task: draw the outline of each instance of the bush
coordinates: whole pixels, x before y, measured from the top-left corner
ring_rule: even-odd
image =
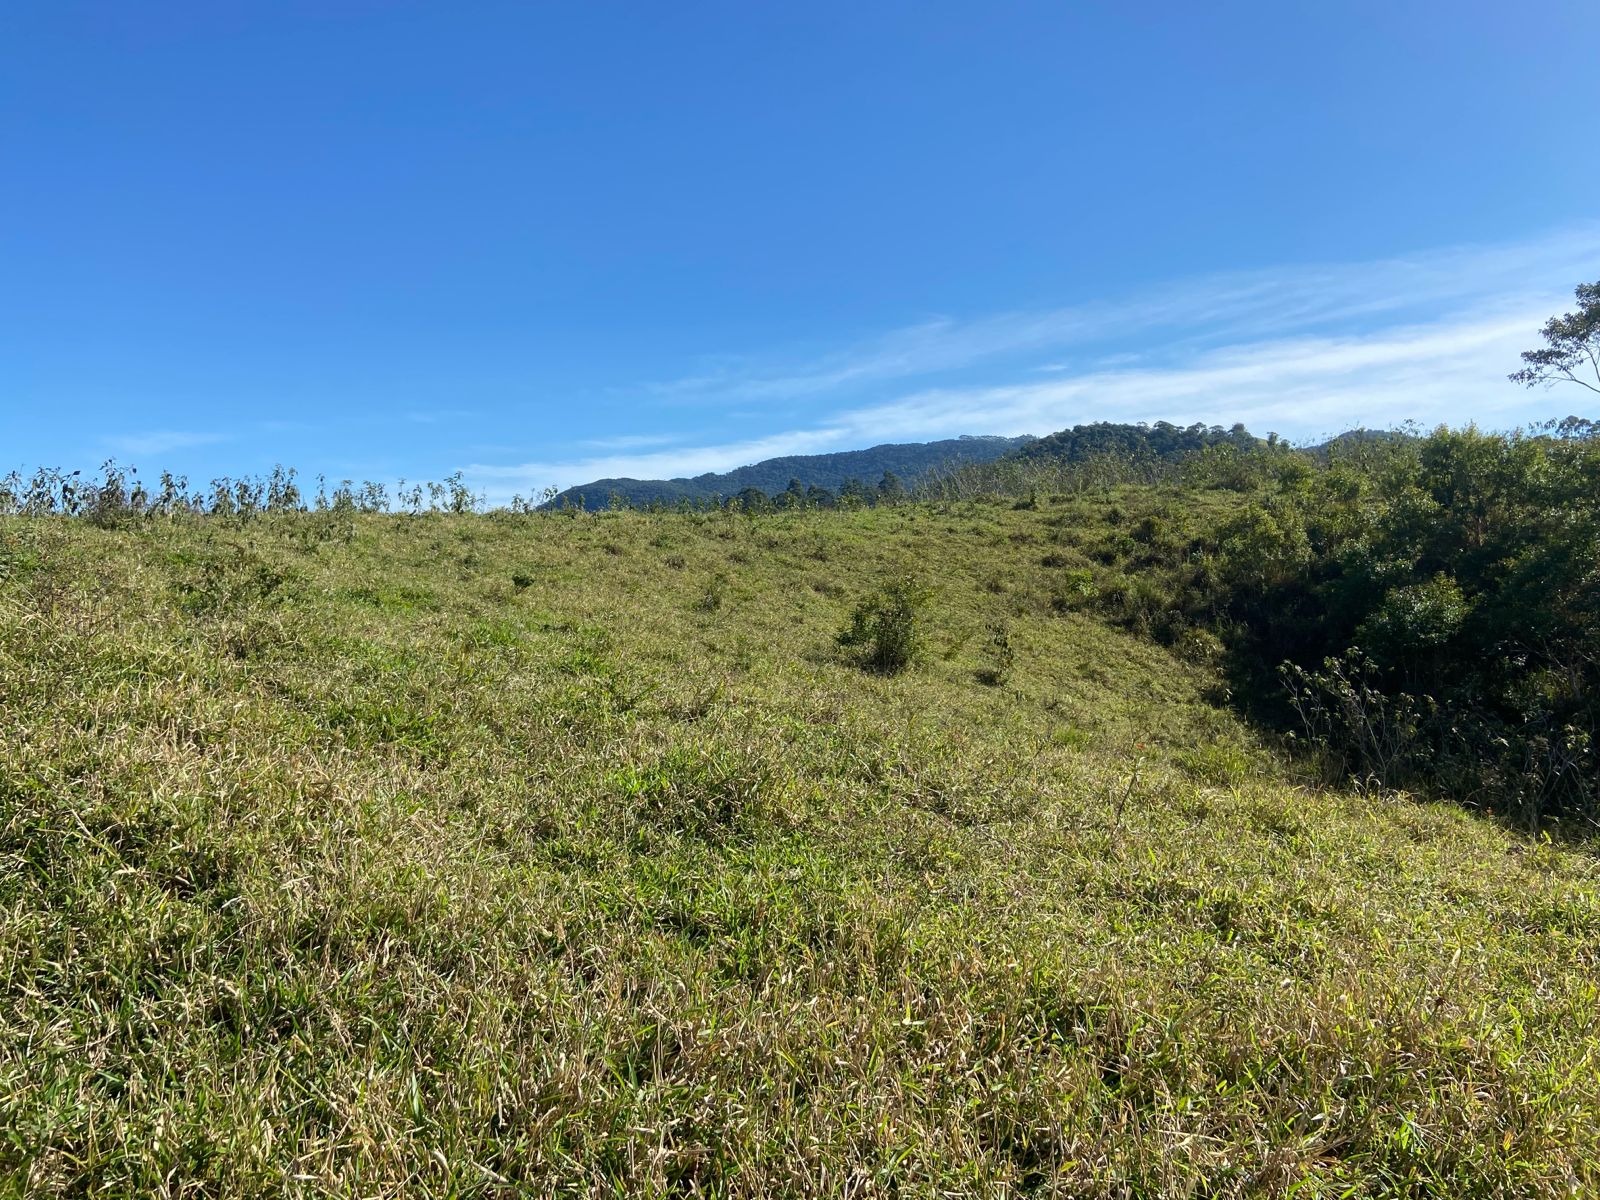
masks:
[[[886,674],[894,674],[909,667],[917,658],[920,646],[918,612],[928,599],[929,591],[908,576],[888,582],[853,609],[850,625],[838,635],[837,641],[842,646],[858,650],[861,666]]]
[[[1487,435],[1472,429],[1349,439],[1328,446],[1320,457],[1278,455],[1245,505],[1199,504],[1200,492],[1187,493],[1207,524],[1180,529],[1172,505],[1138,515],[1119,503],[1104,510],[1105,524],[1121,530],[1084,546],[1089,556],[1111,570],[1060,570],[1050,582],[1050,607],[1061,613],[1082,605],[1196,659],[1226,665],[1227,690],[1255,713],[1307,737],[1332,776],[1364,786],[1404,787],[1480,805],[1536,828],[1555,819],[1574,829],[1600,827],[1600,488],[1600,444],[1587,423],[1576,421],[1525,434]],[[1213,468],[1235,458],[1232,449],[1213,455]]]
[[[978,680],[988,686],[1002,686],[1010,677],[1015,659],[1015,652],[1009,636],[1009,629],[1005,621],[997,621],[987,626],[987,636],[982,649],[982,664],[976,673]]]
[[[1220,530],[1221,561],[1209,606],[1231,623],[1236,650],[1263,675],[1285,661],[1288,704],[1324,759],[1345,777],[1439,792],[1491,807],[1536,827],[1552,817],[1588,825],[1600,820],[1600,766],[1592,737],[1600,718],[1600,535],[1600,446],[1586,440],[1442,430],[1427,437],[1392,443],[1358,461],[1337,461],[1305,487],[1269,499]]]
[[[727,592],[728,578],[725,573],[718,573],[709,580],[705,591],[699,599],[696,606],[701,612],[714,612],[722,606]]]

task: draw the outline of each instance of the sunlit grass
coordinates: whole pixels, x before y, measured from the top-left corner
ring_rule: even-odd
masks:
[[[425,516],[154,520],[108,531],[51,519],[0,522],[0,1186],[9,1195],[1244,1195],[1574,1195],[1600,1188],[1600,914],[1592,854],[1528,840],[1452,807],[1312,789],[1227,710],[1203,645],[1174,653],[1083,612],[1082,597],[1107,582],[1093,544],[1131,520],[1127,497],[1024,509],[979,505],[773,515]],[[917,610],[919,659],[899,674],[866,671],[836,637],[876,588],[911,575],[932,592]]]

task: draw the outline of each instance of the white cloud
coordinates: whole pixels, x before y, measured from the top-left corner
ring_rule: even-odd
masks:
[[[589,457],[566,461],[530,462],[510,466],[472,465],[463,472],[471,486],[487,492],[491,502],[505,502],[514,494],[533,496],[547,486],[564,488],[603,478],[675,478],[724,471],[773,457],[824,452],[835,447],[844,435],[843,431],[822,430],[784,432],[767,437],[687,449]]]
[[[620,450],[641,449],[668,445],[683,441],[681,435],[673,434],[631,434],[584,440],[583,445],[602,450]]]
[[[1103,371],[1025,384],[927,390],[846,414],[841,424],[867,438],[951,436],[960,432],[1041,433],[1092,420],[1165,420],[1229,424],[1239,420],[1261,433],[1271,428],[1292,437],[1311,437],[1360,425],[1383,427],[1413,419],[1423,423],[1505,419],[1515,423],[1552,406],[1548,397],[1531,398],[1504,379],[1546,309],[1396,330],[1369,337],[1279,339],[1200,353],[1181,366]]]
[[[1565,412],[1580,401],[1521,390],[1506,379],[1548,315],[1570,302],[1573,281],[1600,275],[1600,224],[1509,246],[1456,248],[1372,263],[1241,274],[1176,284],[1139,297],[1039,314],[1004,314],[975,321],[932,320],[786,371],[728,368],[658,387],[718,404],[727,416],[739,401],[808,396],[813,418],[805,428],[697,447],[667,448],[672,435],[631,435],[589,444],[622,451],[660,445],[663,449],[467,469],[467,477],[497,500],[606,477],[663,478],[729,470],[764,458],[976,433],[1040,434],[1092,420],[1235,423],[1304,440],[1359,426],[1477,422],[1501,428]],[[914,377],[929,377],[928,385],[895,394],[884,390]],[[1078,365],[1061,352],[1082,347]]]
[[[158,455],[178,450],[214,444],[229,440],[229,435],[205,432],[185,431],[150,431],[141,433],[112,436],[103,439],[103,445],[115,453],[127,455]]]
[[[798,363],[722,360],[712,369],[650,387],[654,394],[707,402],[808,397],[856,390],[872,384],[965,369],[984,363],[1083,346],[1102,358],[1107,352],[1172,353],[1226,341],[1253,340],[1303,330],[1391,322],[1415,322],[1488,303],[1521,307],[1519,302],[1569,296],[1572,283],[1600,259],[1600,224],[1590,224],[1512,245],[1452,247],[1367,263],[1310,265],[1267,271],[1239,272],[1178,281],[1139,294],[1046,311],[1002,313],[966,321],[939,315],[845,349]],[[1071,370],[1071,363],[1052,361],[1032,366],[1037,371]]]

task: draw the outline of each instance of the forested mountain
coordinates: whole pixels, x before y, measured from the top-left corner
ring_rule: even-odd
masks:
[[[1233,444],[1242,449],[1254,448],[1262,443],[1240,423],[1228,428],[1198,424],[1182,427],[1161,421],[1150,424],[1136,424],[1101,422],[1075,426],[1032,441],[1017,450],[1018,457],[1060,459],[1070,462],[1083,461],[1096,456],[1111,455],[1127,458],[1173,459],[1221,444]]]
[[[821,489],[835,494],[852,481],[871,489],[881,482],[886,473],[909,485],[930,469],[991,461],[1033,442],[1029,437],[967,436],[933,442],[878,445],[865,450],[773,458],[727,472],[664,480],[602,479],[565,490],[554,498],[549,505],[597,509],[609,507],[613,496],[620,496],[633,507],[658,501],[671,505],[683,499],[698,501],[732,497],[753,488],[768,496],[779,494],[796,482],[804,489]]]
[[[1227,429],[1220,426],[1097,422],[1075,426],[1043,437],[968,437],[926,443],[886,444],[859,451],[775,458],[724,473],[664,480],[602,479],[568,489],[549,502],[551,507],[607,508],[617,496],[631,506],[736,498],[758,502],[788,494],[827,504],[844,494],[858,493],[861,500],[880,498],[884,487],[912,486],[930,474],[1013,461],[1050,461],[1070,464],[1112,457],[1126,463],[1167,463],[1221,445],[1247,450],[1267,445],[1238,423]]]

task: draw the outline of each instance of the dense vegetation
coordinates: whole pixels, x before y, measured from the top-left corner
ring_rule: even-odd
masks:
[[[1134,462],[1150,460],[1170,461],[1199,453],[1217,446],[1230,446],[1243,451],[1254,450],[1261,443],[1240,423],[1228,429],[1200,424],[1182,427],[1162,421],[1151,424],[1136,424],[1101,422],[1077,426],[1048,435],[1018,449],[1014,456],[1025,459],[1048,459],[1068,464],[1077,464],[1109,456]]]
[[[552,507],[580,507],[592,510],[611,507],[664,505],[670,507],[686,502],[699,505],[739,498],[746,503],[775,501],[786,506],[831,505],[841,496],[875,499],[878,486],[886,476],[912,483],[927,473],[966,464],[987,462],[1024,446],[1032,439],[969,436],[926,443],[884,444],[864,450],[773,458],[728,472],[667,480],[601,479],[556,493],[547,503]]]
[[[1372,463],[1340,463],[1281,491],[1220,531],[1230,574],[1221,593],[1255,666],[1286,662],[1293,700],[1341,771],[1388,786],[1424,785],[1517,815],[1537,830],[1543,817],[1566,817],[1592,832],[1600,823],[1600,445],[1585,424],[1560,437],[1488,436],[1470,430],[1384,447]]]
[[[0,517],[0,1195],[28,1195],[1159,1195],[1568,1195],[1600,1189],[1600,908],[1591,848],[1529,837],[1463,807],[1317,781],[1225,702],[1244,655],[1315,657],[1356,629],[1372,655],[1409,619],[1435,644],[1377,682],[1447,703],[1475,696],[1504,730],[1528,713],[1471,678],[1473,643],[1520,611],[1540,613],[1533,681],[1592,632],[1593,441],[1444,435],[1390,457],[1320,466],[1285,450],[1208,451],[1154,485],[1091,485],[1102,459],[1003,497],[830,510],[475,514],[459,480],[385,515],[369,488],[337,487],[309,512],[292,476],[218,483],[197,499],[178,485],[48,476],[12,487],[14,505],[71,505],[79,514]],[[1552,683],[1541,730],[1589,714]],[[1263,614],[1282,604],[1291,619],[1277,647]]]
[[[1427,437],[1342,439],[1312,456],[1277,447],[1212,446],[1168,473],[1171,484],[1142,489],[1107,534],[1068,539],[1082,549],[1060,559],[1097,609],[1172,646],[1214,643],[1240,699],[1256,717],[1308,736],[1331,776],[1369,785],[1426,789],[1505,813],[1536,830],[1552,819],[1587,837],[1600,818],[1600,443],[1594,423],[1574,418],[1534,433],[1506,435],[1440,430]],[[1242,507],[1225,515],[1194,504],[1194,496],[1218,488],[1247,497]],[[1038,495],[1041,480],[1024,478],[1030,498]],[[1093,469],[1115,475],[1122,459]],[[1064,484],[1055,465],[1045,484]]]

